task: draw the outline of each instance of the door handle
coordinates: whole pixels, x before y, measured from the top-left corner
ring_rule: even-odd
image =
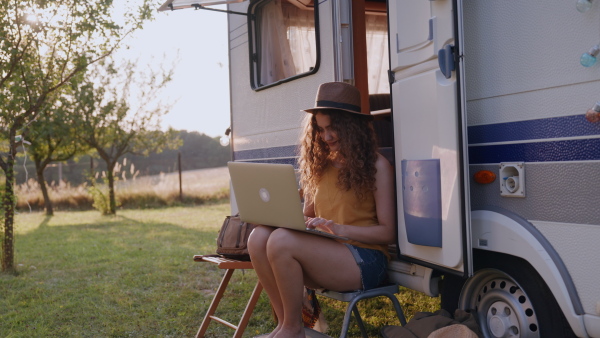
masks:
[[[454,45],[447,44],[443,48],[438,51],[438,61],[440,70],[448,80],[452,76],[452,72],[456,69],[455,63],[454,52]]]

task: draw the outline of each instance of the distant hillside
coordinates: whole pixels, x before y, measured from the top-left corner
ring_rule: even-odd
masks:
[[[178,152],[181,152],[182,170],[190,170],[219,167],[225,166],[230,159],[230,147],[224,147],[220,145],[218,137],[213,138],[201,133],[181,130],[178,137],[184,142],[179,149],[167,150],[157,154],[153,153],[146,157],[129,154],[125,156],[126,164],[123,169],[128,177],[139,171],[138,176],[156,175],[161,173],[177,172],[177,164]],[[62,164],[62,179],[69,182],[73,185],[78,185],[85,181],[85,173],[90,171],[92,161],[89,156],[83,156],[77,161],[71,160]],[[15,167],[18,185],[25,182],[26,173],[23,164],[24,157],[20,156]],[[59,168],[57,164],[53,164],[46,169],[45,177],[49,184],[53,181],[57,182],[59,177]],[[94,172],[102,172],[106,168],[104,162],[96,155],[92,155]],[[32,160],[26,159],[26,166],[29,178],[35,178],[35,168]],[[118,162],[123,165],[123,158]],[[133,163],[133,171],[131,169]]]

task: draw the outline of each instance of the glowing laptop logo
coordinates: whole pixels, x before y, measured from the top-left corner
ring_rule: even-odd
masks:
[[[269,202],[270,200],[270,195],[269,191],[265,188],[261,188],[259,191],[259,195],[263,202]]]

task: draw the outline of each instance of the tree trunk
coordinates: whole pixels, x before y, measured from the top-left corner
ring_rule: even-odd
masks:
[[[53,208],[52,203],[49,197],[47,186],[45,182],[44,172],[45,166],[41,162],[36,160],[35,163],[38,183],[43,195],[45,208],[47,216],[53,216]]]
[[[115,215],[116,213],[116,202],[114,186],[114,172],[113,174],[114,168],[116,163],[112,164],[109,164],[107,170],[108,185],[109,193],[109,214]]]
[[[4,237],[2,243],[2,261],[1,263],[2,271],[7,272],[14,272],[14,235],[13,230],[15,209],[14,178],[14,158],[9,155],[7,157],[5,173],[6,177],[4,193],[2,197],[2,206],[4,210]]]

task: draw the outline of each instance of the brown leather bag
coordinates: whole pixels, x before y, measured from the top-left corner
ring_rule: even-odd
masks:
[[[224,221],[217,239],[217,253],[225,257],[238,260],[249,261],[250,259],[247,246],[248,238],[252,231],[257,225],[241,221],[238,215],[233,216],[227,216]]]

